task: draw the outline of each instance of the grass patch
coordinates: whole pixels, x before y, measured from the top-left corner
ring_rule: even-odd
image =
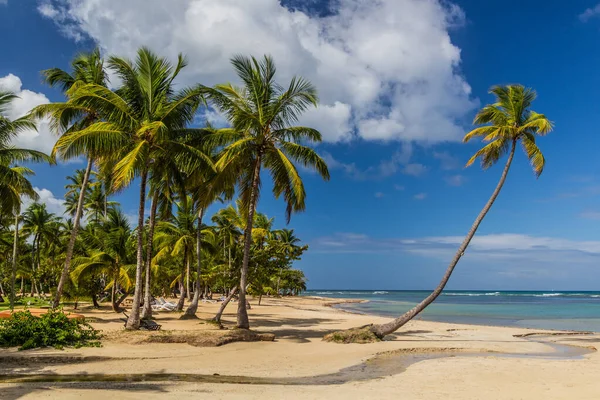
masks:
[[[369,324],[368,326],[341,331],[337,331],[326,335],[323,340],[328,342],[341,343],[347,344],[348,343],[357,343],[361,344],[372,343],[382,341],[370,330],[371,326]]]

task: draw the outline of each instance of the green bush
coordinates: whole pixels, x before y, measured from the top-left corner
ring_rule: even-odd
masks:
[[[69,346],[77,348],[84,347],[100,347],[100,334],[87,323],[76,319],[69,319],[61,310],[51,310],[37,318],[28,311],[16,312],[9,318],[0,321],[0,347],[10,347],[19,346],[19,350],[24,350],[41,347],[53,347],[59,349]]]

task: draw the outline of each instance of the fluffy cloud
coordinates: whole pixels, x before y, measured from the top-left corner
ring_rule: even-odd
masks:
[[[412,197],[416,200],[423,200],[427,198],[427,193],[417,193],[419,194],[416,194]]]
[[[332,142],[344,141],[357,136],[369,140],[387,141],[396,140],[434,143],[459,139],[463,131],[460,125],[463,117],[478,104],[471,99],[471,89],[460,73],[460,49],[451,43],[448,31],[464,22],[464,15],[458,7],[440,0],[342,0],[331,3],[326,16],[284,7],[278,0],[130,0],[40,0],[39,12],[57,23],[62,32],[76,41],[89,36],[108,52],[132,57],[139,46],[146,45],[171,58],[181,51],[189,57],[190,64],[182,78],[188,83],[200,81],[208,85],[236,79],[228,61],[232,55],[240,53],[259,56],[267,52],[274,57],[279,68],[279,80],[284,83],[297,73],[309,79],[320,89],[321,107],[306,114],[301,122],[313,125],[321,130],[325,140]],[[315,10],[314,3],[307,9]]]
[[[22,82],[19,77],[10,74],[4,77],[0,77],[0,90],[12,92],[18,96],[11,104],[6,116],[10,119],[15,119],[24,116],[34,107],[43,104],[49,103],[49,99],[44,94],[31,91],[22,88]],[[50,132],[48,120],[43,120],[38,123],[38,128],[37,132],[33,130],[22,132],[13,142],[14,146],[38,150],[49,153],[56,142],[56,137]]]
[[[588,21],[592,18],[597,17],[600,13],[600,4],[598,4],[593,7],[589,8],[588,8],[582,13],[579,15],[579,19],[583,22],[587,22]]]
[[[34,187],[35,192],[38,194],[39,198],[37,202],[46,205],[48,211],[55,214],[59,216],[63,216],[64,210],[64,200],[55,197],[51,190],[43,188]],[[30,199],[24,199],[22,207],[22,210],[24,210],[33,203]]]

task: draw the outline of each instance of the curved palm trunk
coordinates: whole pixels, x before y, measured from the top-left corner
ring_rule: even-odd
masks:
[[[236,293],[238,288],[237,286],[231,289],[229,294],[223,302],[220,307],[217,313],[213,319],[213,321],[220,323],[222,315],[224,311],[228,304]]]
[[[76,212],[73,224],[73,228],[67,249],[65,263],[59,282],[52,306],[55,308],[59,305],[69,272],[74,250],[75,242],[76,240],[81,218],[83,211],[83,205],[86,191],[93,163],[91,156],[88,161],[80,191]]]
[[[146,267],[145,274],[145,282],[144,305],[141,318],[144,319],[152,319],[151,294],[151,267],[153,247],[153,240],[156,218],[156,213],[158,202],[158,191],[155,191],[152,200],[151,210],[147,242]]]
[[[14,311],[14,307],[16,299],[16,294],[15,290],[17,265],[18,249],[18,239],[19,215],[21,211],[17,210],[15,218],[15,228],[13,249],[12,260],[11,280],[10,305],[10,309]]]
[[[454,257],[448,267],[440,283],[431,294],[413,308],[404,314],[388,323],[379,325],[373,325],[370,329],[377,337],[381,338],[394,332],[420,313],[436,299],[441,294],[447,283],[455,267],[461,258],[475,234],[480,224],[490,209],[500,192],[504,184],[513,159],[516,145],[516,141],[513,140],[511,150],[506,164],[496,188],[480,213],[474,222],[470,230],[458,249]]]
[[[137,250],[136,280],[132,309],[126,324],[126,329],[131,330],[135,330],[139,329],[140,323],[140,307],[142,291],[142,271],[144,266],[143,251],[144,212],[146,196],[147,170],[147,166],[142,172],[141,176],[139,205],[138,216],[138,227]]]
[[[239,298],[237,314],[237,324],[238,328],[249,329],[249,322],[246,304],[247,279],[250,251],[252,240],[252,232],[254,216],[257,200],[257,193],[260,176],[261,158],[260,153],[257,158],[255,168],[254,167],[253,179],[250,196],[250,201],[244,237],[244,250],[239,289]]]
[[[200,294],[200,288],[201,284],[200,280],[201,270],[201,251],[202,229],[202,222],[204,210],[201,208],[199,209],[197,218],[198,224],[196,235],[196,245],[197,263],[196,267],[197,271],[197,276],[194,296],[192,301],[189,307],[185,310],[184,316],[188,318],[195,318],[198,307]]]
[[[184,258],[181,271],[180,286],[180,296],[176,307],[176,311],[182,311],[185,303],[186,296],[187,296],[185,283],[184,278],[185,280],[185,275],[186,269],[189,269],[189,261],[187,255],[187,251],[184,251]]]

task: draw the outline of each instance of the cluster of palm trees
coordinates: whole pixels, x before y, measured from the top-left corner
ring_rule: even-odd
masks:
[[[287,221],[293,212],[304,210],[306,193],[296,165],[314,169],[325,179],[330,178],[326,164],[308,144],[321,141],[321,134],[312,128],[295,126],[301,113],[317,104],[316,88],[303,78],[293,78],[287,87],[275,82],[276,68],[270,56],[259,59],[236,56],[231,61],[243,85],[224,84],[208,87],[200,84],[181,88],[174,83],[187,62],[182,55],[174,64],[142,47],[135,60],[113,57],[103,58],[98,50],[74,58],[71,72],[55,69],[42,71],[46,82],[63,90],[66,101],[39,106],[33,110],[30,117],[14,121],[0,120],[0,207],[14,222],[14,245],[12,258],[11,302],[14,298],[15,280],[19,258],[19,219],[22,196],[37,197],[26,176],[33,171],[14,165],[22,161],[47,161],[86,158],[86,169],[75,174],[67,188],[66,207],[73,220],[60,236],[65,249],[56,260],[61,264],[52,305],[58,306],[65,290],[73,281],[77,287],[92,287],[99,282],[112,290],[113,307],[118,308],[117,293],[133,288],[133,306],[126,328],[138,330],[141,317],[151,316],[150,298],[165,280],[151,278],[168,273],[170,264],[182,266],[175,279],[180,285],[182,309],[184,294],[194,292],[189,314],[195,313],[202,288],[215,284],[237,289],[239,297],[237,319],[239,328],[249,328],[246,297],[248,290],[261,294],[272,290],[274,276],[264,276],[267,269],[275,274],[280,290],[297,291],[303,288],[303,276],[291,270],[291,264],[303,251],[290,231],[274,232],[262,223],[268,219],[256,212],[264,169],[270,173],[275,197],[283,197],[287,205]],[[38,152],[12,148],[10,142],[21,130],[33,128],[32,118],[50,118],[52,128],[60,135],[50,157]],[[111,194],[124,190],[135,182],[139,184],[137,226],[134,232],[116,205],[108,200]],[[203,220],[206,209],[217,200],[229,200],[237,196],[237,210],[229,208],[217,214],[217,228],[206,227]],[[227,119],[229,127],[219,129],[195,123],[200,110],[214,108]],[[33,240],[34,276],[42,269],[42,234]],[[228,273],[211,281],[210,265],[227,266]],[[0,114],[11,99],[11,94],[0,94]],[[116,88],[108,89],[109,69],[119,82]],[[147,198],[151,203],[149,216],[145,212]],[[84,209],[86,225],[81,228]],[[226,217],[235,211],[236,219]]]

